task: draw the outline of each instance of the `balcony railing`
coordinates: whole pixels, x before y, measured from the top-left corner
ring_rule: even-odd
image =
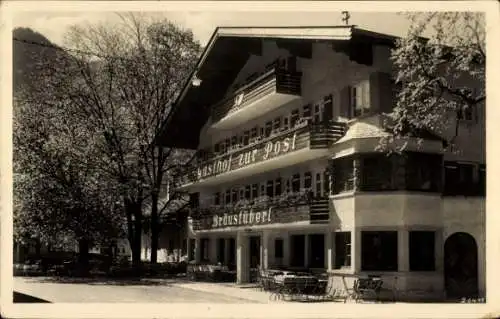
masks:
[[[277,93],[300,96],[301,94],[301,80],[302,74],[299,72],[291,72],[275,67],[272,69],[267,71],[249,83],[238,89],[227,98],[213,106],[212,111],[212,118],[213,122],[217,122],[226,116],[249,105],[250,103],[273,93]]]
[[[235,204],[217,205],[213,205],[203,208],[193,208],[190,215],[193,221],[193,229],[198,230],[214,228],[212,224],[214,217],[225,216],[236,216],[242,212],[252,212],[270,211],[274,212],[275,216],[269,216],[268,220],[264,221],[256,221],[257,224],[303,221],[307,220],[312,223],[329,222],[329,211],[328,198],[325,196],[314,196],[312,190],[300,190],[302,191],[284,193],[281,195],[272,197],[266,196],[261,196],[252,200],[240,200]],[[242,226],[239,224],[230,222],[227,226]],[[248,227],[252,225],[247,223]],[[225,225],[219,225],[220,228]]]
[[[312,123],[307,119],[300,119],[294,127],[280,132],[276,132],[268,137],[262,137],[256,139],[247,145],[230,148],[227,152],[216,154],[212,152],[199,151],[201,157],[195,165],[194,169],[181,177],[176,183],[180,186],[191,183],[210,177],[226,173],[232,170],[280,156],[290,152],[308,147],[311,149],[324,149],[328,148],[345,134],[346,128],[346,123],[334,122]]]

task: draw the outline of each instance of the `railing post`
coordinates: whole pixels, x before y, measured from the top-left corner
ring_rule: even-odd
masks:
[[[359,191],[361,183],[361,177],[362,172],[361,171],[361,160],[358,158],[354,158],[353,161],[353,191]]]

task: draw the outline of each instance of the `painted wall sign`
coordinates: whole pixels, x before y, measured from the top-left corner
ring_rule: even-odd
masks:
[[[264,210],[254,211],[251,209],[247,211],[241,211],[237,214],[230,214],[216,215],[211,218],[211,228],[216,228],[232,226],[242,226],[246,225],[250,226],[271,223],[272,219],[272,208],[268,208],[270,209]]]
[[[249,227],[249,228],[272,224],[283,224],[295,222],[310,221],[310,205],[301,205],[294,207],[273,207],[258,209],[253,209],[231,212],[215,212],[210,216],[193,219],[193,231],[198,231],[238,227]]]
[[[229,155],[225,158],[221,158],[216,160],[211,163],[199,168],[197,173],[199,179],[231,171],[257,162],[264,161],[283,154],[287,153],[296,149],[297,132],[290,136],[278,140],[266,142],[264,145],[260,144],[260,148],[252,149]]]

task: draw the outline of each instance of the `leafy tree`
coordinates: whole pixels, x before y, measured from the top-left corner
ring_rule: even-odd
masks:
[[[484,14],[473,12],[434,12],[430,13],[410,13],[406,14],[412,23],[407,35],[397,41],[396,47],[391,54],[395,69],[397,82],[401,86],[397,98],[397,104],[392,114],[393,123],[392,128],[393,135],[397,137],[407,136],[410,131],[408,127],[430,130],[448,139],[449,145],[453,146],[459,133],[460,122],[466,112],[471,112],[477,115],[480,108],[484,107],[485,95],[485,33]],[[427,32],[433,35],[429,38],[423,38],[422,35]]]
[[[134,14],[120,15],[121,23],[112,26],[105,24],[73,26],[67,33],[67,47],[72,48],[71,54],[61,56],[57,63],[42,66],[41,77],[37,80],[45,82],[45,88],[31,95],[44,104],[62,107],[79,129],[88,133],[91,137],[99,160],[97,164],[101,179],[118,186],[125,214],[128,236],[132,251],[132,258],[136,266],[140,260],[141,236],[144,219],[143,208],[146,203],[151,202],[152,260],[156,260],[158,237],[158,224],[161,212],[167,210],[157,205],[162,194],[162,186],[173,176],[167,172],[176,170],[189,158],[189,154],[181,150],[157,148],[153,142],[169,112],[171,106],[195,63],[201,49],[190,31],[183,30],[167,21],[153,21]],[[171,196],[171,200],[178,200],[180,196]]]
[[[15,97],[14,110],[14,197],[15,201],[14,220],[15,237],[19,240],[34,238],[45,244],[56,246],[62,241],[78,241],[81,270],[87,270],[89,248],[97,244],[103,245],[120,235],[123,222],[117,213],[116,198],[108,185],[99,180],[99,173],[95,169],[95,155],[91,136],[82,131],[69,120],[63,109],[57,109],[53,107],[45,107],[41,113],[39,104],[27,103]],[[15,91],[15,95],[23,95],[19,91]]]

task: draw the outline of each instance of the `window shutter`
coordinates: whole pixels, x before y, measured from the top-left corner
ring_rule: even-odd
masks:
[[[394,97],[394,85],[392,81],[391,77],[388,73],[378,72],[378,78],[380,102],[380,107],[379,111],[383,113],[391,113],[395,105],[396,101]]]
[[[340,91],[340,95],[341,99],[340,100],[340,116],[346,118],[351,118],[351,108],[350,104],[351,104],[350,98],[350,94],[351,90],[350,86],[346,86]]]

